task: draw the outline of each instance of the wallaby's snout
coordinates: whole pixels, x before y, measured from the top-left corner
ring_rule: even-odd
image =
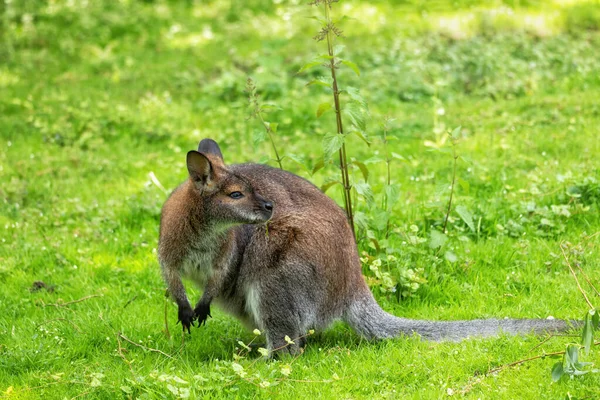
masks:
[[[273,203],[269,201],[266,201],[263,205],[263,207],[266,211],[271,212],[273,211]]]
[[[255,194],[258,201],[260,205],[260,210],[261,210],[264,217],[264,221],[261,222],[264,222],[270,220],[273,214],[273,212],[274,206],[272,201],[268,200],[257,194]]]

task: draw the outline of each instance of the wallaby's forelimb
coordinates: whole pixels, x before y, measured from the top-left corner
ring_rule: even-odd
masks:
[[[163,267],[163,274],[168,287],[169,292],[175,301],[178,307],[178,322],[181,322],[183,330],[187,330],[191,334],[190,327],[194,325],[195,315],[194,311],[192,309],[186,294],[185,288],[179,275],[180,274],[172,273],[173,269]]]

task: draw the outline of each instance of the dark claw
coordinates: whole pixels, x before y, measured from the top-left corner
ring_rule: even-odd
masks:
[[[191,326],[194,326],[195,315],[193,309],[192,311],[190,307],[181,309],[180,307],[178,314],[178,323],[181,322],[183,329],[184,333],[187,328],[188,333],[192,334],[191,333],[191,329],[190,331]]]
[[[205,325],[208,318],[209,317],[213,318],[212,317],[210,313],[210,304],[199,303],[194,310],[195,316],[198,322],[198,327]]]

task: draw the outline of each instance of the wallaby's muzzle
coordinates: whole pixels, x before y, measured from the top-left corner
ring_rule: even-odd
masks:
[[[260,222],[265,222],[271,219],[273,213],[274,207],[273,202],[265,199],[261,196],[257,194],[256,193],[256,197],[260,205],[260,209],[261,213],[264,218],[264,220]]]

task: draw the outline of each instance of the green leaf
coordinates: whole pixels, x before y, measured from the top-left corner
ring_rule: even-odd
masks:
[[[457,126],[450,134],[450,136],[454,139],[458,139],[461,132],[462,127],[461,126]]]
[[[350,98],[356,102],[362,107],[366,109],[367,107],[367,103],[360,93],[360,90],[356,88],[352,87],[346,87],[348,88],[344,91],[349,95]]]
[[[592,326],[596,331],[596,329],[600,329],[600,313],[598,309],[596,309],[593,314],[591,320],[592,318]]]
[[[316,114],[318,118],[326,112],[332,108],[332,106],[330,102],[325,102],[323,103],[322,103],[318,106]]]
[[[238,344],[243,348],[249,351],[251,350],[249,346],[242,341],[240,341],[242,340],[238,341]]]
[[[383,162],[386,160],[380,156],[376,156],[378,155],[374,156],[373,156],[364,161],[365,164],[374,164],[378,163]]]
[[[321,191],[325,193],[328,189],[337,184],[343,184],[339,181],[331,181],[326,183],[321,186]]]
[[[307,83],[306,86],[314,85],[318,85],[323,86],[329,88],[331,88],[331,84],[327,82],[317,79],[316,79]]]
[[[260,106],[260,111],[263,112],[267,112],[273,110],[281,110],[281,108],[275,105],[269,104],[264,104]]]
[[[361,138],[369,147],[371,143],[369,140],[366,136],[365,133],[358,130],[354,130],[350,133],[357,135],[360,139]]]
[[[325,166],[325,161],[324,159],[320,159],[313,167],[312,172],[311,174],[313,175]]]
[[[268,357],[269,356],[269,352],[266,348],[260,347],[256,350],[264,357]]]
[[[470,165],[473,165],[473,161],[470,157],[461,155],[457,158],[459,159],[466,163]]]
[[[329,158],[336,152],[341,148],[344,143],[345,135],[341,134],[333,133],[329,133],[324,136],[323,141],[323,147],[326,157]]]
[[[357,210],[354,214],[354,221],[356,226],[361,230],[365,230],[367,229],[369,224],[369,220],[368,216],[364,213]]]
[[[332,60],[334,57],[328,54],[320,54],[322,55],[318,55],[317,58],[319,59]]]
[[[314,67],[322,64],[322,61],[313,61],[303,65],[297,73],[298,74],[307,70]]]
[[[445,259],[451,263],[454,263],[458,261],[458,259],[456,255],[452,252],[450,251],[446,251],[444,255]]]
[[[347,60],[343,60],[342,63],[350,68],[355,72],[357,76],[360,76],[360,71],[358,67],[355,63],[352,62]]]
[[[325,18],[316,16],[308,16],[304,18],[307,18],[312,19],[320,22],[324,25],[326,25],[328,22]]]
[[[333,53],[336,57],[337,56],[342,53],[345,48],[345,45],[337,44],[339,45],[335,45],[333,49]]]
[[[430,236],[429,247],[433,249],[436,249],[442,247],[447,241],[447,236],[443,233],[436,230],[432,230]]]
[[[304,157],[294,154],[287,154],[282,158],[286,158],[286,157],[290,159],[299,165],[303,168],[308,171],[310,171],[310,170]]]
[[[281,366],[280,371],[282,375],[286,376],[286,377],[290,375],[292,371],[291,366],[288,364]]]
[[[253,143],[255,146],[266,140],[267,136],[267,134],[265,130],[261,129],[256,129],[253,134]]]
[[[349,117],[351,122],[354,126],[356,130],[361,131],[366,131],[366,110],[361,106],[355,102],[350,102],[345,106],[343,112]]]
[[[231,365],[231,366],[235,373],[241,377],[244,377],[246,374],[245,370],[244,372],[244,367],[238,363],[234,362]]]
[[[355,160],[355,161],[352,162],[352,164],[356,165],[360,170],[362,174],[365,181],[368,181],[369,173],[367,166],[363,163]]]
[[[560,362],[555,363],[552,369],[552,374],[551,372],[552,380],[557,383],[564,374],[563,365],[563,361],[558,361]]]
[[[590,314],[594,312],[594,310],[589,311],[591,312],[586,312],[584,319],[584,324],[582,334],[582,344],[584,348],[586,354],[589,354],[590,349],[593,342],[594,337],[593,333],[594,329],[593,327],[592,318],[590,318]]]
[[[389,184],[391,185],[386,185],[385,190],[386,197],[387,201],[387,211],[391,211],[393,207],[396,203],[400,197],[400,185],[396,184]]]
[[[365,183],[358,183],[353,186],[358,194],[362,196],[366,201],[369,204],[373,203],[374,199],[373,193],[371,187],[368,183],[364,182]]]
[[[475,226],[473,222],[473,217],[472,213],[464,206],[460,205],[456,207],[456,211],[464,222],[466,223],[473,232],[475,232]]]
[[[269,123],[269,128],[271,132],[275,133],[277,132],[278,124],[279,123],[271,122],[273,123]]]
[[[569,344],[565,353],[565,366],[570,365],[574,365],[578,363],[578,349],[577,345]]]

